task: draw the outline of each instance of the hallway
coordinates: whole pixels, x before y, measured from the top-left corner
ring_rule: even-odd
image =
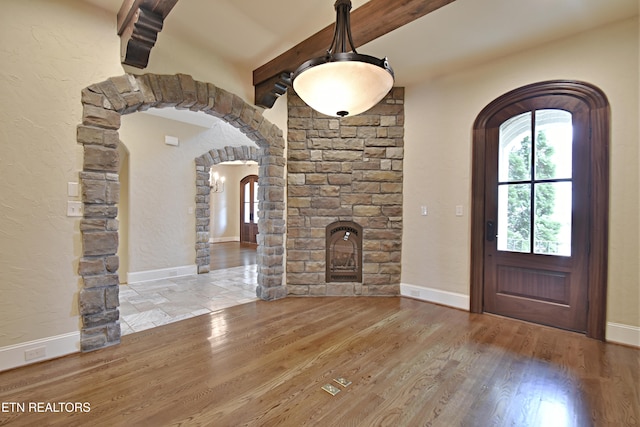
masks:
[[[243,247],[237,242],[211,244],[211,273],[135,283],[128,285],[120,285],[120,312],[121,334],[126,335],[237,305],[257,300],[256,294],[257,278],[255,248]]]

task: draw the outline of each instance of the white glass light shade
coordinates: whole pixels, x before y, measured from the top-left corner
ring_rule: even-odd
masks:
[[[389,92],[393,85],[394,79],[392,72],[385,61],[377,60],[385,65],[351,59],[328,62],[312,65],[307,68],[303,65],[295,74],[293,81],[293,88],[303,101],[315,110],[326,115],[338,117],[357,115],[373,107]],[[362,57],[366,55],[356,55]]]

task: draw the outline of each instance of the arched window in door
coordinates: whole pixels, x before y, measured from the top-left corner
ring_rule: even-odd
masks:
[[[241,244],[257,245],[258,223],[258,175],[248,175],[241,180],[240,189],[240,238]]]

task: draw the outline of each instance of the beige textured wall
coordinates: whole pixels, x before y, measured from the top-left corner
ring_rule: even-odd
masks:
[[[403,261],[402,283],[469,295],[469,290],[471,135],[473,122],[483,107],[505,92],[530,83],[552,79],[577,79],[595,84],[607,95],[611,105],[611,186],[609,264],[608,321],[640,327],[640,275],[637,267],[640,256],[638,236],[640,227],[638,157],[639,153],[638,116],[638,20],[632,19],[534,49],[430,82],[406,88],[406,112]],[[455,217],[455,205],[464,205],[464,217]],[[428,216],[420,216],[420,205],[428,205]]]
[[[119,143],[118,150],[120,161],[119,173],[120,185],[120,194],[118,206],[118,214],[117,219],[119,222],[119,242],[117,254],[119,258],[119,269],[118,271],[120,283],[126,283],[127,277],[127,273],[129,269],[129,195],[130,191],[129,187],[130,179],[129,151],[124,143]]]
[[[81,285],[77,270],[80,247],[79,219],[66,217],[67,182],[77,182],[82,163],[82,149],[76,142],[76,127],[81,121],[81,89],[125,72],[120,64],[120,42],[115,30],[115,16],[76,0],[3,0],[0,18],[0,149],[0,280],[0,348],[33,340],[80,331],[77,300]],[[199,80],[213,83],[248,100],[252,98],[251,78],[240,79],[243,74],[219,61],[209,52],[198,52],[162,34],[151,55],[151,66],[145,71],[168,74],[187,73]],[[141,261],[130,268],[143,269],[153,265]],[[278,126],[286,129],[286,120]]]
[[[79,219],[66,217],[67,182],[78,182],[78,172],[82,164],[82,149],[75,141],[76,127],[81,118],[80,90],[109,76],[123,74],[118,62],[101,60],[97,56],[119,58],[118,37],[109,37],[115,26],[106,16],[95,15],[95,11],[76,2],[22,1],[3,1],[0,17],[0,129],[0,269],[3,273],[0,282],[0,347],[45,337],[78,331],[77,295],[81,284],[76,270],[80,253]]]

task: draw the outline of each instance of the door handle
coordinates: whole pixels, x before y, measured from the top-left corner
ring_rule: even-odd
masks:
[[[495,229],[495,225],[494,221],[487,221],[486,226],[486,240],[489,241],[494,241],[494,240],[496,236]]]

